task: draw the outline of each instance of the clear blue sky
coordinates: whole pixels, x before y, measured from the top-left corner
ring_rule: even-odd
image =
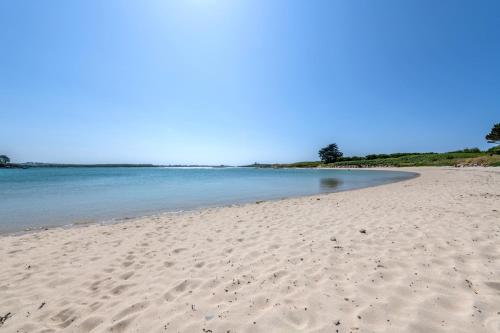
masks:
[[[317,159],[317,150],[328,143],[337,142],[346,155],[356,154],[425,151],[445,151],[475,146],[486,149],[485,135],[500,118],[500,1],[419,0],[415,1],[331,0],[319,1],[241,0],[118,1],[109,0],[53,1],[2,0],[0,4],[0,154],[6,154],[16,161],[37,161],[91,163],[119,162],[174,163],[219,163],[286,162]]]

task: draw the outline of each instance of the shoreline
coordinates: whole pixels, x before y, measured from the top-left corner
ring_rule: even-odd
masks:
[[[0,236],[0,255],[3,259],[3,268],[0,272],[0,317],[10,313],[0,328],[7,331],[88,332],[208,332],[336,332],[421,332],[438,331],[461,332],[497,332],[500,327],[500,277],[499,217],[500,171],[494,168],[414,168],[421,176],[402,181],[360,189],[186,212],[143,217],[112,225],[89,225],[84,228],[58,228],[16,236]]]
[[[158,217],[167,214],[179,214],[199,211],[202,210],[214,208],[235,207],[271,201],[278,201],[296,198],[305,198],[320,195],[325,195],[342,192],[360,190],[366,188],[388,185],[391,184],[409,180],[416,178],[420,176],[419,172],[401,170],[402,168],[379,168],[371,168],[370,171],[399,171],[413,174],[412,177],[394,181],[388,183],[365,186],[365,187],[340,190],[329,192],[322,192],[315,194],[306,195],[290,196],[272,199],[266,199],[254,201],[229,203],[228,204],[201,206],[189,209],[175,210],[164,210],[143,214],[119,217],[114,217],[106,219],[98,219],[87,221],[78,221],[72,222],[62,225],[44,225],[34,228],[26,228],[22,230],[8,231],[0,231],[0,237],[12,235],[20,235],[56,229],[65,229],[86,227],[90,225],[109,225],[125,223],[138,219]],[[332,170],[332,168],[286,168],[291,169]],[[338,170],[351,171],[366,171],[366,169],[357,168],[351,169],[340,169]]]

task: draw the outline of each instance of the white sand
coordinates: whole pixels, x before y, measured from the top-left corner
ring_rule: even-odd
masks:
[[[500,169],[489,168],[471,169],[419,168],[420,177],[403,182],[354,191],[246,205],[148,217],[116,225],[56,229],[18,236],[0,237],[0,316],[12,313],[0,328],[1,332],[326,332],[500,332]]]

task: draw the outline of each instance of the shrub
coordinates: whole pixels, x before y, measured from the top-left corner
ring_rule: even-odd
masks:
[[[496,146],[491,148],[487,151],[487,152],[491,154],[498,155],[500,155],[500,146]]]
[[[449,152],[452,153],[479,153],[482,151],[479,148],[475,147],[473,148],[463,148],[465,149]]]
[[[336,143],[333,143],[319,150],[319,156],[322,162],[327,163],[331,163],[335,162],[344,155],[343,154],[339,149]]]

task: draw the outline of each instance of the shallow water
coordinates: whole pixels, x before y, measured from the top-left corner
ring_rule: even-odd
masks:
[[[287,169],[227,168],[76,168],[65,168],[0,169],[0,232],[8,232],[36,228],[108,220],[169,211],[176,211],[204,207],[248,202],[347,190],[383,184],[406,179],[413,177],[413,173],[392,171],[354,170]]]

